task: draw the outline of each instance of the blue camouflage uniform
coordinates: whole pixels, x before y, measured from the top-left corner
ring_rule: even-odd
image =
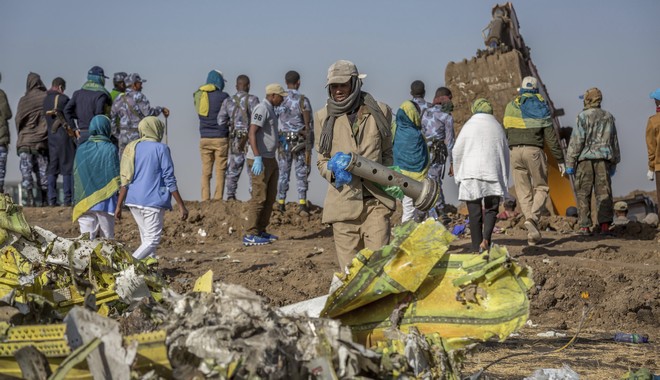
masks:
[[[313,115],[310,101],[296,89],[287,89],[288,94],[281,105],[275,109],[279,119],[279,125],[280,145],[278,151],[278,160],[279,172],[277,201],[283,204],[289,189],[290,174],[292,163],[295,162],[295,173],[297,181],[297,188],[298,198],[301,204],[306,202],[308,186],[308,178],[310,171],[310,166],[307,158],[313,144]],[[307,137],[304,133],[305,128],[302,110],[309,112],[310,117]]]
[[[411,100],[420,107],[420,115],[422,115],[426,109],[433,107],[433,103],[428,102],[423,98],[419,97],[415,97]]]
[[[139,138],[138,125],[141,120],[148,116],[158,116],[162,113],[163,107],[151,107],[148,98],[140,91],[136,91],[131,88],[127,88],[125,93],[119,94],[113,103],[110,118],[113,123],[113,134],[118,140],[119,156],[121,156],[126,145],[131,142]],[[119,125],[116,124],[116,120],[119,120]]]
[[[230,145],[229,160],[225,182],[227,199],[231,199],[235,198],[239,179],[245,163],[245,154],[247,146],[249,119],[252,111],[259,103],[259,98],[244,91],[239,91],[233,96],[224,101],[218,115],[218,125],[222,128],[229,128]]]
[[[431,158],[431,163],[428,173],[428,178],[435,180],[442,187],[442,178],[447,161],[450,165],[454,162],[451,153],[455,141],[453,125],[453,118],[450,114],[446,113],[441,110],[441,105],[437,104],[429,107],[423,112],[421,124],[423,133],[427,141]],[[430,217],[438,218],[438,211],[442,211],[445,205],[444,192],[440,191],[435,207],[428,211]],[[443,155],[447,156],[443,161]]]

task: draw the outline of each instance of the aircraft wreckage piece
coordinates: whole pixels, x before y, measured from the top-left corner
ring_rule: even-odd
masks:
[[[21,315],[28,315],[37,305],[39,309],[47,308],[53,310],[52,319],[61,320],[64,314],[75,305],[83,305],[87,301],[102,315],[107,315],[109,311],[108,304],[119,302],[127,306],[138,299],[149,295],[160,301],[160,290],[166,283],[157,275],[154,266],[155,260],[135,260],[121,244],[106,239],[64,238],[37,226],[31,227],[27,224],[21,207],[13,204],[12,199],[5,195],[0,197],[0,273],[0,308],[11,307],[19,310]],[[43,318],[34,322],[44,321]]]
[[[454,238],[441,223],[429,219],[420,224],[409,222],[395,229],[392,243],[375,252],[365,249],[358,253],[342,283],[328,298],[320,317],[338,318],[344,324],[351,327],[355,340],[370,347],[394,337],[412,327],[417,328],[422,335],[438,334],[443,340],[443,346],[448,350],[460,349],[478,341],[484,341],[494,337],[502,340],[522,326],[528,318],[529,310],[528,290],[533,284],[530,268],[520,265],[511,258],[505,248],[496,246],[481,254],[447,254],[450,243]]]

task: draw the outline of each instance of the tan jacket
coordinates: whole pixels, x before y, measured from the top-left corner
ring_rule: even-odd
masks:
[[[348,117],[343,115],[335,120],[332,144],[331,155],[318,154],[317,166],[321,175],[330,183],[326,194],[322,219],[322,223],[331,223],[358,219],[364,207],[363,196],[363,186],[389,209],[394,210],[396,206],[396,201],[370,182],[354,175],[351,182],[338,189],[335,186],[331,171],[327,169],[327,162],[336,152],[355,153],[373,161],[389,166],[393,165],[392,141],[383,141],[374,118],[368,108],[363,105],[358,112],[356,120],[358,131],[355,139],[352,134],[352,129]],[[314,122],[316,151],[319,151],[319,141],[324,123],[327,116],[327,108],[325,107],[316,113]],[[389,125],[393,114],[388,106],[379,102],[379,106],[384,113]]]
[[[650,117],[647,124],[646,133],[646,139],[648,155],[648,169],[655,172],[660,170],[660,113],[657,113]]]

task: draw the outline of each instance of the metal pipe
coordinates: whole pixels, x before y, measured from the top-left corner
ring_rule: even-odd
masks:
[[[427,178],[420,182],[413,179],[401,173],[399,173],[383,165],[365,158],[354,153],[351,153],[351,159],[346,169],[349,173],[383,186],[388,186],[392,185],[400,187],[404,194],[413,199],[413,203],[416,208],[422,211],[426,211],[434,206],[439,194],[440,188],[437,182]]]

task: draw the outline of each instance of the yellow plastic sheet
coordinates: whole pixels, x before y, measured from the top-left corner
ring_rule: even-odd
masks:
[[[482,341],[495,337],[502,340],[523,325],[528,317],[529,310],[528,289],[533,285],[530,269],[519,265],[510,258],[505,248],[495,246],[486,254],[465,254],[447,253],[453,236],[439,223],[430,219],[420,224],[410,222],[396,229],[393,243],[375,252],[364,250],[358,254],[341,286],[329,297],[321,316],[338,318],[345,324],[351,327],[356,341],[371,346],[392,337],[391,331],[407,332],[413,325],[424,335],[436,333],[443,339],[445,348],[449,350],[458,349],[477,341]]]

